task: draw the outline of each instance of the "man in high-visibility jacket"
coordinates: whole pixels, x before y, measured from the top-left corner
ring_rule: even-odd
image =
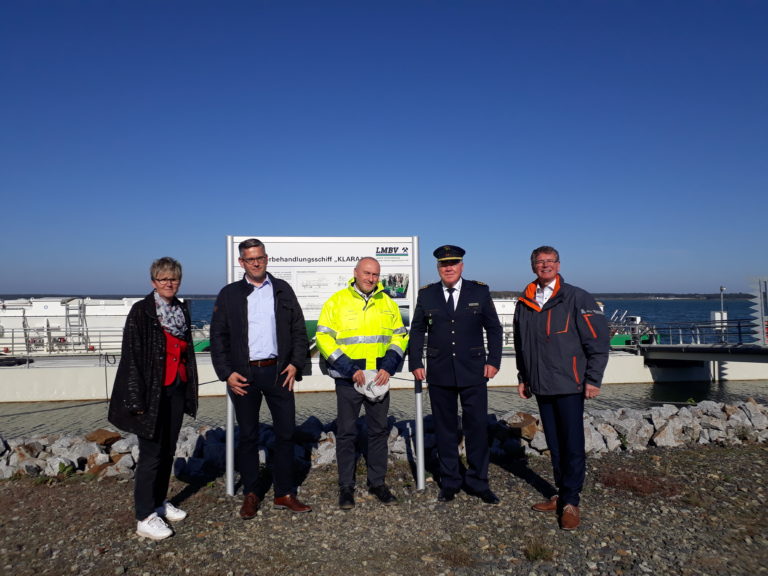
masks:
[[[341,509],[349,510],[354,507],[357,422],[361,406],[365,406],[368,433],[367,472],[368,491],[385,504],[394,504],[397,500],[386,485],[389,394],[374,400],[357,391],[354,384],[364,388],[366,381],[365,370],[376,370],[374,385],[385,387],[402,362],[408,338],[398,306],[384,291],[380,281],[380,263],[375,259],[367,256],[358,262],[348,286],[332,295],[324,305],[318,321],[316,340],[318,349],[328,363],[328,373],[335,379],[337,402],[336,456],[339,474],[339,504]]]

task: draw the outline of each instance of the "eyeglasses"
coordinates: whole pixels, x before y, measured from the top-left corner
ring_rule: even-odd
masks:
[[[547,260],[535,260],[534,263],[535,266],[541,266],[550,265],[559,262],[559,260],[549,259]]]
[[[180,279],[176,278],[154,278],[154,281],[160,284],[166,284],[171,285],[178,284],[180,283]]]
[[[256,257],[250,258],[242,258],[241,256],[240,260],[248,264],[254,264],[258,262],[262,262],[266,260],[267,256],[265,255],[263,256]]]

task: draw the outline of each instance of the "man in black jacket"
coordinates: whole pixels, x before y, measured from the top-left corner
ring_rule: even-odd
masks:
[[[564,282],[559,273],[560,266],[559,253],[550,246],[540,246],[531,253],[531,267],[537,278],[527,286],[516,306],[514,318],[514,337],[520,397],[536,396],[543,428],[550,454],[557,494],[533,506],[534,511],[557,512],[560,526],[563,530],[574,530],[580,523],[579,503],[586,470],[585,441],[583,423],[584,401],[598,396],[609,353],[609,333],[606,318],[590,293]]]
[[[488,478],[489,456],[487,425],[488,402],[487,383],[498,372],[501,361],[503,332],[487,284],[462,278],[464,249],[449,245],[434,250],[441,282],[420,288],[410,333],[409,366],[415,378],[421,380],[428,378],[430,400],[434,419],[441,478],[438,500],[442,502],[451,501],[462,487],[488,504],[498,504],[499,500],[489,487]],[[462,407],[462,429],[465,440],[468,469],[462,476],[458,451],[459,434],[458,401]],[[422,355],[427,334],[426,371]],[[484,341],[484,334],[487,338],[487,352]]]
[[[263,242],[250,238],[239,244],[239,262],[245,273],[243,279],[225,286],[219,293],[215,305],[210,328],[211,357],[217,376],[227,383],[229,396],[233,403],[239,426],[238,461],[245,498],[239,515],[245,519],[254,518],[265,492],[259,485],[259,414],[262,398],[266,399],[271,414],[276,437],[273,467],[274,491],[274,506],[297,512],[310,512],[311,508],[297,499],[293,478],[293,467],[295,415],[294,382],[301,380],[302,371],[308,355],[308,340],[303,313],[293,290],[288,283],[267,273],[268,259]]]

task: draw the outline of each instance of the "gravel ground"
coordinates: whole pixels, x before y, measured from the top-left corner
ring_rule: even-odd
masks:
[[[491,507],[463,493],[451,504],[436,503],[437,487],[429,480],[425,492],[417,492],[408,467],[401,463],[391,464],[388,482],[400,499],[399,505],[385,507],[358,488],[356,509],[346,513],[337,509],[336,467],[313,469],[304,481],[299,496],[314,507],[313,513],[297,515],[265,505],[255,519],[243,522],[237,515],[242,497],[225,497],[223,477],[203,486],[173,481],[174,501],[190,513],[172,538],[157,543],[136,536],[132,507],[132,481],[89,479],[81,475],[61,480],[14,479],[0,482],[0,572],[5,574],[182,575],[431,575],[510,574],[533,575],[600,574],[711,575],[768,574],[768,553],[765,472],[768,448],[762,444],[726,448],[710,446],[693,449],[657,449],[631,454],[609,454],[589,460],[587,485],[582,498],[582,525],[576,532],[559,531],[554,514],[535,513],[529,506],[541,498],[539,488],[551,477],[548,460],[542,457],[491,468],[492,486],[503,502]]]

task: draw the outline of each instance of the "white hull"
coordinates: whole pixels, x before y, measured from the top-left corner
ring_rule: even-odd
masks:
[[[10,356],[61,354],[81,354],[119,351],[126,317],[134,303],[142,298],[97,299],[73,297],[46,297],[40,298],[0,299],[0,353]]]
[[[110,355],[57,358],[41,358],[28,366],[0,367],[0,402],[24,402],[90,400],[106,399],[110,396],[119,357]],[[712,363],[694,367],[650,368],[644,365],[642,356],[621,352],[613,352],[610,357],[604,380],[605,384],[695,381],[710,381],[713,374],[725,374],[728,380],[759,380],[768,381],[768,364],[741,362]],[[197,356],[200,381],[200,396],[224,396],[225,384],[217,380],[208,354],[200,352]],[[334,389],[333,380],[320,372],[316,358],[312,365],[312,373],[296,385],[296,392],[311,392],[330,391]],[[504,355],[499,375],[489,383],[493,387],[516,386],[515,356]],[[393,388],[408,389],[413,387],[413,381],[408,372],[406,363],[405,371],[395,376],[391,381]]]

